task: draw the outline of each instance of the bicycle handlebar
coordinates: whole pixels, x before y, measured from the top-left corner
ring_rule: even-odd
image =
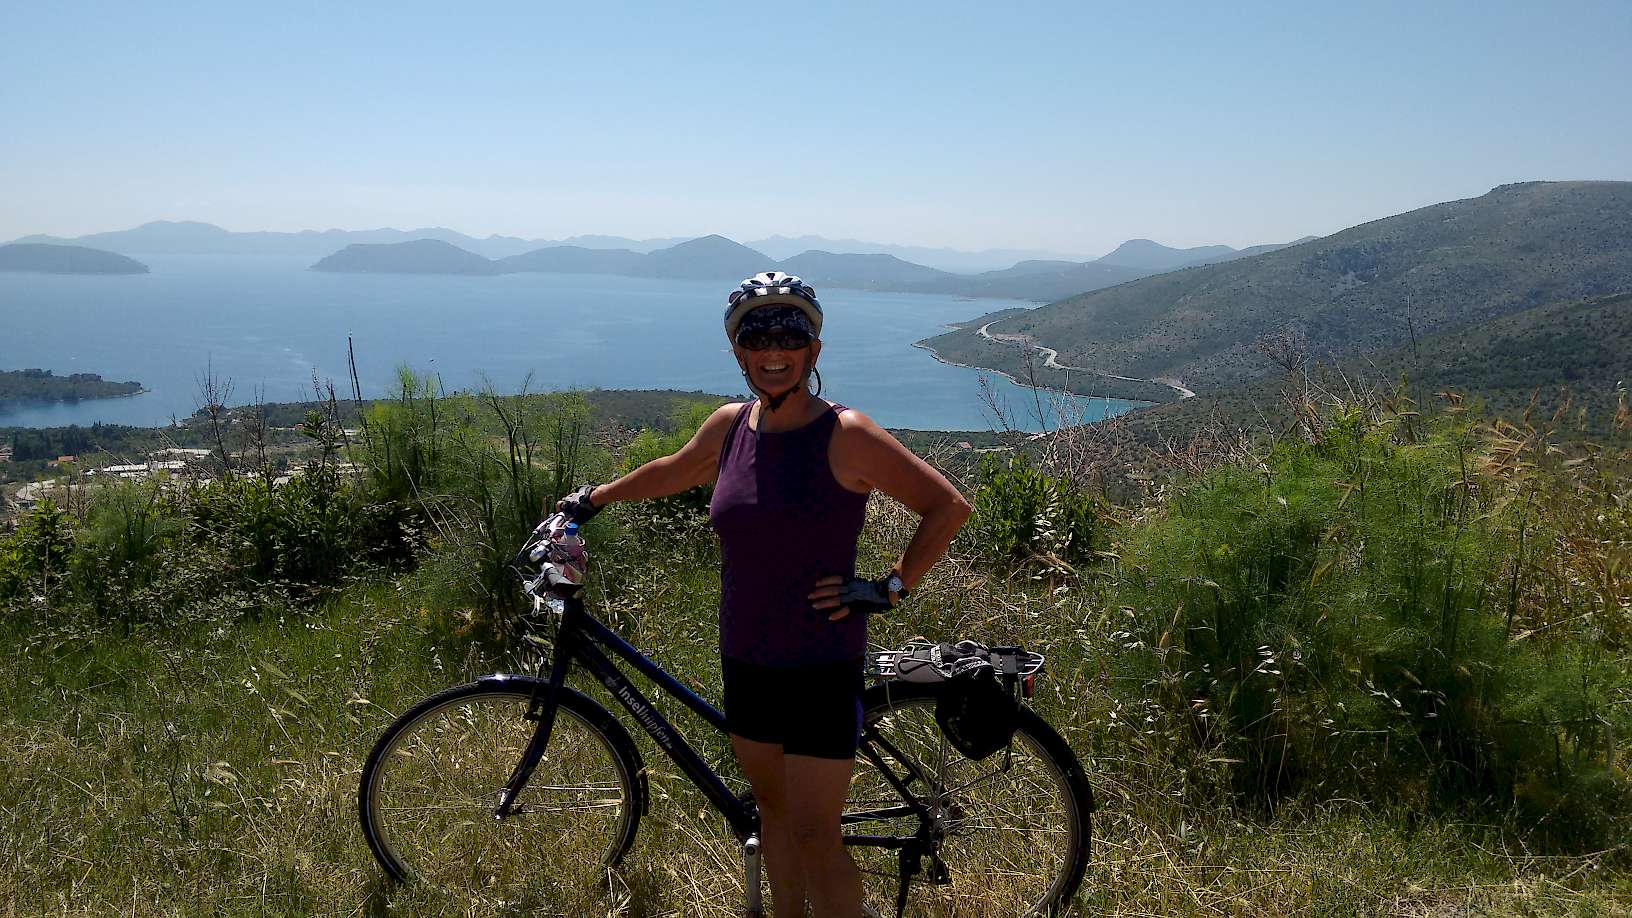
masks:
[[[568,598],[580,589],[588,557],[580,541],[574,550],[568,546],[568,526],[575,522],[568,514],[558,511],[547,516],[534,528],[508,566],[522,582],[524,594],[541,600],[547,593],[558,598]]]

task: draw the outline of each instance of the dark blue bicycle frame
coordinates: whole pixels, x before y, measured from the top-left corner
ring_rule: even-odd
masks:
[[[575,661],[597,679],[705,795],[713,807],[722,814],[740,841],[759,831],[758,809],[751,797],[734,795],[710,766],[601,649],[605,647],[721,732],[727,732],[725,714],[681,683],[588,612],[577,595],[566,597],[547,679],[536,685],[528,716],[538,721],[533,737],[502,793],[494,818],[503,819],[513,811],[514,803],[547,748],[562,685]],[[910,815],[927,816],[927,811],[907,789],[906,781],[886,766],[875,746],[882,748],[900,763],[905,758],[875,731],[863,725],[862,751],[902,796],[903,805],[861,814],[846,814],[844,821],[851,823]],[[926,840],[923,836],[846,835],[845,844],[910,850]]]

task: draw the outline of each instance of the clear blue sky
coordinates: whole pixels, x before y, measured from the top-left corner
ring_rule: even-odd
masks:
[[[238,230],[440,225],[479,235],[495,232],[550,238],[591,231],[633,236],[808,234],[969,248],[1029,246],[1092,256],[1139,235],[1175,245],[1283,241],[1528,179],[1632,179],[1632,2],[1139,4],[947,2],[770,5],[532,3],[7,3],[0,6],[0,240],[36,231],[72,235],[162,219],[200,219]]]

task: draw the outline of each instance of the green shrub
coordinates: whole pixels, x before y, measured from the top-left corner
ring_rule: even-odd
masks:
[[[301,590],[322,589],[339,583],[344,575],[363,563],[399,567],[408,562],[418,541],[416,521],[403,504],[372,500],[361,487],[343,480],[332,465],[314,463],[286,483],[275,486],[263,480],[242,477],[207,483],[190,493],[188,505],[194,527],[194,544],[219,544],[233,576],[249,587],[270,584],[298,585]]]
[[[22,520],[16,532],[0,539],[0,599],[13,598],[35,590],[49,598],[63,586],[74,547],[73,518],[49,500],[45,500]]]
[[[123,615],[130,612],[124,597],[153,583],[158,558],[165,545],[186,529],[183,514],[156,479],[139,482],[121,481],[103,485],[92,494],[83,526],[79,530],[71,564],[75,591],[99,610],[118,609]]]
[[[677,541],[681,545],[694,544],[694,540],[705,539],[713,487],[705,484],[668,497],[629,504],[620,509],[628,524],[636,530],[652,532]],[[672,431],[667,433],[649,428],[643,429],[626,449],[620,467],[620,472],[625,474],[653,460],[675,453],[686,444],[715,409],[707,405],[692,405],[674,414]]]
[[[1514,640],[1508,575],[1521,560],[1510,509],[1498,482],[1471,473],[1467,431],[1453,428],[1414,446],[1393,444],[1387,428],[1347,418],[1315,444],[1282,444],[1256,468],[1238,465],[1216,470],[1174,493],[1164,512],[1131,534],[1123,548],[1122,598],[1139,623],[1123,635],[1171,716],[1184,725],[1180,735],[1229,763],[1238,798],[1268,806],[1292,792],[1444,806],[1513,801],[1521,784],[1535,801],[1543,784],[1565,798],[1594,785],[1583,778],[1604,755],[1603,721],[1632,726],[1626,706],[1614,702],[1632,683],[1581,635],[1561,630],[1545,638]]]
[[[377,500],[417,507],[448,484],[453,474],[454,451],[451,445],[454,401],[443,397],[437,380],[429,374],[420,375],[408,367],[399,367],[395,398],[376,402],[363,412],[358,440],[354,443],[360,468],[365,472],[370,492]],[[321,441],[325,431],[324,417],[309,418],[305,428],[309,437]]]
[[[439,558],[416,584],[422,594],[441,593],[429,605],[469,619],[473,626],[452,629],[484,639],[504,639],[519,610],[519,593],[508,563],[545,510],[583,479],[591,456],[587,445],[588,405],[577,395],[501,397],[492,392],[433,399],[430,385],[403,371],[401,399],[368,412],[357,452],[373,507],[403,507],[426,535],[426,544]]]
[[[1068,479],[1048,474],[1024,454],[1015,454],[1003,460],[990,453],[982,458],[979,471],[980,484],[973,501],[973,512],[960,537],[976,554],[1000,563],[1026,562],[1035,559],[1079,565],[1091,562],[1103,545],[1106,529],[1103,503],[1093,495],[1073,485]]]

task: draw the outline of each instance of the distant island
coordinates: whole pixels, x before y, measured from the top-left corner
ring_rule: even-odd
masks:
[[[126,256],[89,247],[38,243],[14,243],[0,246],[0,271],[84,275],[149,274],[149,268],[144,264]]]
[[[81,244],[139,257],[146,255],[293,255],[318,257],[335,252],[346,245],[391,243],[420,239],[437,239],[494,260],[549,247],[569,247],[594,250],[625,250],[640,254],[670,247],[696,237],[636,238],[595,234],[571,236],[560,240],[531,239],[499,235],[475,237],[446,228],[347,230],[306,230],[297,232],[231,231],[212,224],[194,221],[154,221],[129,229],[89,234],[73,238],[35,234],[12,240],[19,243]],[[779,261],[808,250],[891,255],[947,271],[972,272],[1000,269],[1024,260],[1070,258],[1062,253],[1025,249],[990,249],[975,251],[893,244],[805,235],[795,238],[772,236],[745,244]]]
[[[141,384],[134,381],[117,382],[105,380],[99,375],[92,373],[77,373],[64,376],[55,376],[51,370],[33,368],[13,371],[0,371],[0,402],[29,400],[34,401],[72,401],[133,395],[143,390]]]
[[[500,273],[494,262],[441,240],[423,239],[397,243],[377,244],[352,244],[312,265],[310,270],[324,272],[489,275]]]
[[[1175,250],[1147,240],[1133,240],[1099,261],[1027,260],[1005,269],[975,274],[959,274],[909,262],[888,254],[863,254],[808,250],[780,260],[719,235],[708,235],[648,252],[575,246],[549,246],[493,261],[443,240],[422,239],[395,243],[350,245],[310,266],[315,271],[358,273],[489,275],[520,273],[575,273],[675,279],[729,281],[771,269],[798,275],[818,288],[833,287],[882,291],[1018,299],[1049,302],[1164,272],[1273,252],[1298,243],[1266,245],[1236,251],[1224,245]],[[1115,263],[1113,256],[1127,260],[1127,264]]]
[[[129,229],[68,238],[40,235],[20,237],[13,244],[76,244],[134,256],[155,254],[301,255],[321,258],[314,270],[348,273],[446,274],[477,276],[516,273],[571,273],[732,281],[763,270],[778,269],[797,274],[820,289],[826,287],[1052,302],[1150,275],[1264,254],[1309,240],[1236,249],[1222,244],[1173,249],[1146,239],[1129,240],[1099,259],[1077,260],[1041,250],[988,249],[977,252],[808,236],[773,236],[743,244],[721,236],[639,239],[600,235],[577,235],[557,242],[498,235],[477,238],[444,228],[263,232],[233,232],[208,223],[157,221]]]

